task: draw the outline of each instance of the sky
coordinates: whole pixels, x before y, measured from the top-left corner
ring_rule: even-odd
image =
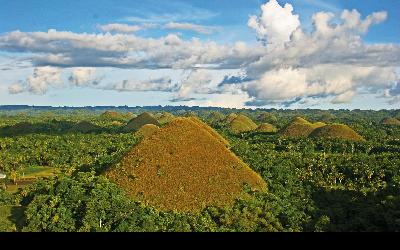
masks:
[[[400,105],[400,1],[396,0],[325,0],[216,0],[212,1],[198,0],[120,0],[116,1],[96,0],[71,1],[51,0],[0,0],[0,93],[0,105],[36,105],[69,106],[123,105],[134,106],[168,105],[208,106],[243,108],[263,108],[380,109],[398,109]]]

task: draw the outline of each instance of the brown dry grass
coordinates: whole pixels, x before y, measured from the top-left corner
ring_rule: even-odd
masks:
[[[326,124],[322,122],[311,123],[304,119],[300,117],[296,117],[287,126],[280,131],[280,134],[285,137],[299,137],[303,138],[307,137],[317,128],[325,126]]]
[[[230,126],[230,128],[232,132],[237,134],[251,131],[256,130],[258,126],[248,117],[244,115],[241,114],[239,115],[231,121]]]
[[[267,123],[263,123],[259,125],[257,129],[257,132],[266,133],[272,133],[277,132],[277,128],[271,124]]]
[[[399,126],[400,124],[400,120],[399,120],[395,118],[385,118],[382,122],[382,124],[389,125],[394,125]]]
[[[152,124],[158,126],[160,126],[159,122],[149,113],[145,112],[130,120],[126,126],[124,127],[124,131],[129,132],[134,132],[138,131],[141,127],[147,124]]]
[[[310,137],[323,138],[334,138],[346,140],[359,141],[365,141],[363,140],[365,139],[352,129],[346,125],[342,124],[331,124],[315,129],[310,135]]]
[[[186,212],[196,212],[209,205],[225,205],[232,204],[236,198],[241,195],[244,182],[248,184],[255,189],[266,189],[266,184],[262,178],[236,156],[215,136],[215,132],[210,133],[211,128],[205,128],[205,124],[193,118],[176,118],[166,126],[155,133],[150,137],[144,140],[131,150],[121,162],[107,171],[106,175],[134,197],[143,200],[164,210],[174,210]]]
[[[155,133],[155,132],[159,130],[159,127],[153,124],[147,124],[143,126],[134,134],[139,137],[146,138],[150,136]]]
[[[73,126],[69,131],[72,132],[88,133],[92,132],[96,132],[100,130],[102,128],[98,126],[87,121],[81,121]]]
[[[225,119],[225,123],[226,121],[229,125],[235,118],[237,118],[238,115],[234,113],[230,113]]]
[[[174,115],[168,112],[164,112],[161,114],[157,117],[156,117],[158,121],[161,125],[164,125],[172,121],[175,117]]]
[[[133,113],[129,112],[125,114],[115,111],[107,111],[103,113],[99,116],[103,119],[111,120],[115,121],[114,120],[120,121],[122,120],[131,119],[135,117],[135,115]]]

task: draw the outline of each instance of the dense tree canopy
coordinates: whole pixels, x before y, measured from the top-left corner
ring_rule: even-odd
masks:
[[[0,227],[1,231],[13,230],[32,231],[400,231],[400,127],[381,123],[386,118],[399,117],[399,110],[364,111],[360,110],[248,110],[171,107],[131,108],[122,107],[114,110],[124,114],[131,112],[137,115],[146,111],[154,114],[168,112],[176,116],[184,115],[197,116],[217,130],[229,143],[230,149],[265,180],[269,191],[255,191],[245,186],[243,190],[245,195],[237,199],[233,205],[224,207],[208,207],[196,213],[181,213],[161,210],[129,196],[119,187],[104,176],[103,171],[115,164],[141,139],[132,133],[122,131],[129,118],[117,124],[111,119],[101,116],[105,109],[25,109],[0,111],[0,173],[7,173],[7,190],[0,189],[0,221],[12,219]],[[286,138],[277,133],[264,133],[253,131],[235,134],[231,131],[225,118],[232,113],[243,114],[250,118],[258,125],[268,122],[280,129],[284,128],[296,117],[302,117],[312,123],[321,122],[346,124],[363,137],[365,141],[350,141],[328,138]],[[88,121],[99,127],[98,131],[86,133],[73,132],[69,129],[81,121]],[[54,169],[55,175],[40,174],[41,169]],[[14,229],[10,229],[9,223],[15,224]]]

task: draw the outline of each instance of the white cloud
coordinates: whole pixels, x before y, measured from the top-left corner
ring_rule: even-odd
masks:
[[[77,86],[91,86],[99,80],[95,76],[95,67],[103,67],[145,69],[180,69],[190,73],[175,84],[167,77],[156,76],[152,79],[144,80],[127,79],[105,88],[121,91],[158,91],[173,92],[177,100],[191,99],[192,95],[221,93],[234,95],[243,94],[249,103],[262,104],[269,103],[286,104],[300,101],[307,103],[305,99],[312,98],[314,102],[328,99],[333,103],[351,102],[352,98],[360,94],[386,91],[386,98],[398,100],[397,88],[392,86],[400,79],[396,69],[400,67],[400,46],[396,44],[366,44],[363,40],[371,25],[378,24],[386,20],[387,12],[375,12],[363,18],[357,10],[345,10],[336,18],[335,14],[328,12],[319,12],[312,15],[313,29],[310,33],[304,30],[292,5],[286,3],[283,7],[276,0],[272,0],[261,6],[261,16],[251,16],[248,21],[248,26],[254,30],[261,43],[256,45],[239,42],[232,44],[219,44],[213,41],[204,41],[194,38],[187,41],[175,33],[156,38],[147,38],[138,36],[133,33],[151,23],[140,26],[114,23],[98,27],[106,33],[92,34],[50,30],[46,32],[26,32],[16,31],[0,35],[0,51],[8,53],[22,53],[27,61],[31,61],[36,68],[34,74],[21,83],[10,86],[9,93],[16,93],[26,91],[37,94],[45,94],[49,87],[61,86],[60,68],[73,68],[69,81]],[[158,27],[190,30],[206,34],[211,27],[192,24],[166,18]],[[221,84],[224,78],[210,72],[214,70],[222,72],[227,69],[245,72],[242,77],[233,78]]]
[[[285,102],[297,98],[319,97],[334,96],[333,103],[337,103],[350,102],[352,98],[358,90],[376,92],[381,89],[390,87],[397,79],[397,75],[394,72],[394,68],[390,67],[356,67],[352,65],[326,65],[318,65],[308,68],[281,68],[267,71],[258,79],[244,84],[243,88],[248,92],[251,97],[273,103]]]
[[[214,107],[236,108],[245,108],[247,107],[245,103],[251,100],[248,95],[244,92],[239,92],[241,93],[233,94],[217,94],[208,96],[206,99],[197,98],[199,99],[190,100],[184,103],[185,105],[192,106]]]
[[[151,69],[158,68],[189,69],[201,64],[211,64],[219,68],[236,68],[249,63],[259,58],[263,51],[260,46],[256,47],[220,45],[214,42],[203,42],[198,39],[184,40],[177,35],[172,34],[156,39],[139,37],[132,34],[95,34],[77,33],[62,31],[50,30],[46,32],[24,32],[16,31],[0,35],[0,50],[12,52],[25,52],[34,53],[31,59],[35,65],[41,66],[74,67],[95,67],[104,66],[126,68],[146,68]],[[236,53],[239,48],[242,53]]]
[[[292,15],[293,9],[293,5],[286,3],[282,8],[276,0],[271,0],[265,4],[261,6],[262,13],[259,17],[255,16],[251,16],[248,22],[248,26],[256,31],[258,38],[273,47],[278,46],[283,46],[285,42],[290,41],[290,37],[295,30],[300,26],[299,15]]]
[[[74,68],[72,72],[70,78],[69,76],[69,81],[75,85],[76,86],[85,86],[91,84],[95,84],[96,86],[100,80],[99,78],[95,78],[96,70],[96,68]]]
[[[208,88],[213,79],[213,77],[208,71],[203,69],[198,69],[200,70],[192,70],[186,78],[187,79],[183,79],[177,92],[176,95],[175,99],[178,100],[183,100],[188,98],[190,94],[194,93],[192,92],[199,93],[205,93],[210,92]]]
[[[105,87],[104,89],[109,90],[116,90],[121,92],[132,91],[158,91],[169,92],[173,91],[177,89],[177,85],[173,83],[172,79],[170,77],[164,76],[162,77],[156,78],[152,78],[145,80],[138,80],[134,79],[124,80],[120,82],[114,84],[110,86]]]
[[[18,94],[24,92],[24,86],[20,83],[15,83],[11,85],[10,85],[8,89],[9,93],[12,94]]]
[[[163,27],[167,29],[186,30],[193,31],[201,34],[205,34],[207,35],[211,34],[216,31],[215,27],[204,26],[202,25],[198,25],[190,23],[184,23],[170,22],[166,24]]]
[[[125,33],[133,33],[143,29],[143,27],[138,25],[131,25],[116,23],[110,23],[112,24],[100,25],[98,27],[99,29],[104,32],[108,32]]]
[[[33,75],[29,76],[26,81],[27,89],[28,91],[32,93],[41,95],[45,94],[50,86],[57,87],[58,85],[58,87],[63,85],[63,83],[61,79],[61,69],[53,67],[47,66],[43,67],[39,67],[34,69]]]
[[[304,98],[333,96],[332,103],[350,102],[355,95],[362,92],[375,93],[392,85],[398,78],[395,69],[400,66],[400,46],[379,44],[369,45],[363,43],[361,36],[366,33],[372,24],[377,24],[385,20],[387,16],[387,12],[375,12],[363,19],[356,10],[344,10],[340,16],[341,22],[333,25],[332,21],[335,15],[328,12],[318,12],[312,16],[314,29],[311,33],[305,33],[299,24],[297,15],[292,14],[292,8],[289,4],[282,8],[275,0],[272,0],[262,6],[262,13],[260,17],[250,17],[249,26],[254,28],[260,38],[265,38],[268,51],[261,59],[249,65],[246,69],[247,78],[254,80],[244,84],[243,87],[255,101],[261,104],[268,103],[283,103]]]

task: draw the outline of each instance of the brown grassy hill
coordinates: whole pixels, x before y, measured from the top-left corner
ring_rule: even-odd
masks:
[[[320,122],[314,123],[314,124],[309,122],[301,117],[297,117],[293,119],[291,123],[290,123],[280,131],[280,134],[285,137],[308,137],[314,129],[325,126],[327,124]]]
[[[358,141],[362,141],[364,140],[362,136],[346,125],[342,124],[331,124],[315,129],[310,135],[310,137],[319,138],[335,138],[347,140]]]
[[[156,117],[159,123],[162,125],[166,124],[172,121],[175,117],[174,115],[168,112],[164,112],[160,114],[159,113],[158,117]]]
[[[146,138],[150,136],[155,133],[155,132],[159,130],[159,127],[153,124],[147,124],[143,126],[134,134],[140,137]]]
[[[214,138],[221,142],[225,145],[228,146],[229,144],[229,142],[223,137],[213,129],[205,123],[199,119],[195,117],[190,117],[187,119],[189,119],[193,122],[194,122],[203,129],[207,130]]]
[[[272,133],[277,132],[277,128],[274,126],[268,123],[263,123],[261,124],[260,124],[256,130],[257,132]]]
[[[237,118],[238,115],[234,113],[230,113],[227,117],[226,115],[225,122],[229,124],[236,118]]]
[[[127,113],[126,113],[125,117],[129,119],[133,119],[134,118],[138,116],[134,114],[135,113],[129,112]]]
[[[271,123],[275,123],[279,120],[277,118],[274,114],[267,112],[263,112],[261,113],[257,116],[256,120],[260,122]]]
[[[134,132],[138,131],[141,127],[147,124],[152,124],[158,126],[160,126],[160,123],[149,113],[145,112],[130,120],[126,126],[124,127],[124,131],[127,132]]]
[[[76,124],[70,129],[68,130],[71,132],[88,133],[100,131],[99,130],[102,128],[98,126],[87,121],[82,121]]]
[[[229,125],[230,128],[232,132],[237,134],[240,133],[252,131],[256,129],[257,129],[258,126],[249,118],[247,116],[239,114],[236,118],[233,119]]]
[[[102,118],[105,119],[124,119],[124,118],[123,114],[120,113],[116,111],[107,111],[103,113],[99,116]]]
[[[132,196],[164,210],[174,210],[186,212],[196,212],[209,205],[230,205],[237,197],[241,195],[243,184],[247,182],[253,189],[266,189],[266,184],[260,176],[253,171],[227,148],[224,144],[209,132],[211,128],[206,129],[204,126],[190,118],[177,118],[133,148],[120,163],[106,171],[107,177],[118,184]]]
[[[103,119],[115,121],[121,121],[134,118],[135,116],[133,113],[129,112],[125,114],[115,111],[107,111],[103,113],[99,116]]]
[[[399,126],[400,124],[400,120],[399,120],[395,118],[387,118],[383,119],[381,123],[387,125],[395,125]]]

